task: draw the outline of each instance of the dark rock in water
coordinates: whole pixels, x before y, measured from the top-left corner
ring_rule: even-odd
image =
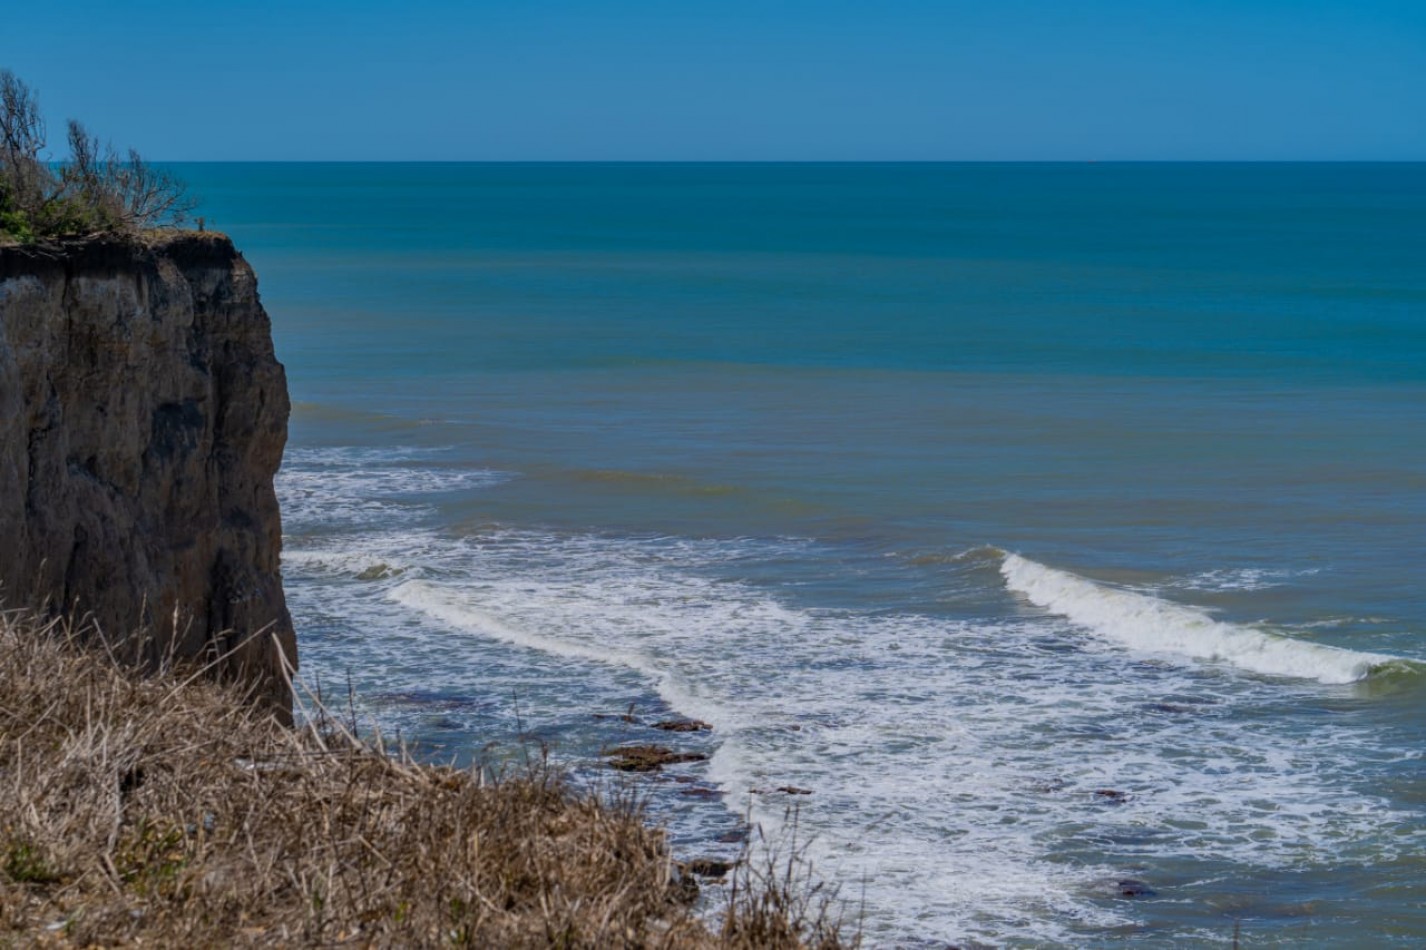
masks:
[[[665,747],[650,745],[634,745],[619,747],[604,751],[603,755],[611,759],[610,766],[620,771],[637,772],[658,772],[665,765],[707,760],[707,756],[700,753],[677,753]]]
[[[1191,714],[1196,711],[1187,706],[1172,703],[1162,702],[1149,703],[1145,708],[1150,711],[1171,714]]]
[[[680,720],[668,720],[654,723],[652,728],[673,732],[686,732],[709,731],[713,729],[712,725],[703,721],[694,719],[682,719]]]
[[[751,793],[756,794],[770,794],[774,792],[782,793],[790,795],[809,795],[813,794],[812,790],[789,785],[777,787],[773,789],[755,788],[750,789]]]
[[[715,788],[700,786],[688,787],[680,790],[680,794],[685,796],[703,799],[715,799],[721,797],[721,792]]]
[[[1113,789],[1099,789],[1094,792],[1095,797],[1101,801],[1118,804],[1126,802],[1131,798],[1128,793]]]
[[[437,691],[417,690],[388,692],[375,694],[372,698],[379,702],[419,706],[434,710],[453,711],[477,708],[482,705],[482,700],[471,697]]]
[[[688,872],[701,877],[716,878],[724,878],[736,863],[714,858],[700,858],[690,861],[686,866]]]
[[[1150,897],[1155,896],[1156,892],[1144,882],[1134,879],[1125,879],[1117,882],[1117,886],[1120,896],[1129,898]]]
[[[733,844],[742,843],[748,840],[749,836],[749,829],[745,828],[739,828],[718,834],[714,840],[720,843],[728,843]]]

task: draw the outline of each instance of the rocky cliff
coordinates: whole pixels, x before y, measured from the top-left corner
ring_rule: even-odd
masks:
[[[283,368],[274,355],[268,318],[259,301],[254,273],[226,236],[183,233],[148,239],[97,238],[49,248],[0,247],[0,596],[5,606],[91,614],[109,640],[119,636],[137,659],[153,664],[169,653],[201,658],[225,656],[218,668],[251,681],[256,695],[285,711],[291,706],[278,651],[295,664],[295,640],[279,577],[280,519],[272,482],[285,445],[289,405]]]

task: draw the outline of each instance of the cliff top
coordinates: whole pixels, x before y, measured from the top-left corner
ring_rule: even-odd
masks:
[[[43,273],[54,269],[79,270],[109,269],[163,256],[177,258],[181,265],[203,261],[225,263],[240,255],[231,239],[223,232],[168,229],[151,229],[137,232],[104,232],[74,237],[55,238],[33,243],[0,243],[0,280],[22,275]]]
[[[202,231],[170,228],[157,228],[130,232],[96,232],[91,234],[57,237],[26,243],[0,238],[0,253],[17,253],[35,256],[53,256],[96,245],[109,246],[117,245],[140,249],[163,250],[175,247],[232,247],[233,243],[227,233],[211,230]]]

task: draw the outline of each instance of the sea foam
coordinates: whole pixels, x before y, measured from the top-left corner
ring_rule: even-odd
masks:
[[[1267,630],[1216,620],[1202,610],[1150,596],[1105,585],[1010,553],[1005,555],[1001,568],[1007,587],[1043,609],[1061,615],[1099,634],[1139,650],[1173,653],[1204,660],[1225,662],[1253,673],[1318,680],[1325,684],[1347,684],[1363,679],[1382,666],[1402,663],[1399,658],[1383,654],[1359,652],[1310,642]]]
[[[332,471],[360,481],[355,497],[323,496],[315,533],[294,532],[283,555],[293,613],[301,619],[306,672],[332,683],[354,669],[358,704],[390,733],[434,744],[434,755],[484,756],[487,743],[533,734],[562,762],[593,782],[610,780],[597,752],[604,743],[670,739],[644,731],[653,717],[690,716],[715,726],[691,741],[711,759],[682,767],[677,780],[643,784],[679,855],[735,855],[739,845],[722,836],[749,820],[771,842],[794,828],[820,880],[843,882],[872,945],[1017,939],[1032,945],[1080,945],[1138,918],[1110,885],[1145,862],[1191,863],[1194,874],[1215,874],[1227,864],[1289,869],[1420,852],[1419,836],[1381,840],[1381,829],[1410,821],[1376,792],[1368,754],[1380,740],[1357,718],[1318,716],[1324,693],[1313,681],[1221,676],[1199,663],[1149,663],[1108,637],[1074,636],[1081,625],[1061,613],[1005,615],[999,580],[1005,560],[997,549],[968,552],[954,582],[981,590],[988,612],[959,618],[914,610],[828,606],[792,580],[884,569],[884,557],[806,539],[633,536],[490,526],[463,533],[441,524],[431,499],[450,489],[448,459],[339,452],[299,458],[281,487],[285,503],[322,489]],[[638,724],[594,717],[635,703]],[[368,524],[355,506],[383,505],[381,520]],[[461,489],[501,483],[475,470]],[[721,790],[721,799],[682,795],[690,787]],[[1061,572],[1090,590],[1135,597]],[[935,562],[914,567],[939,577],[945,569]],[[1309,750],[1300,739],[1309,726],[1317,740]]]

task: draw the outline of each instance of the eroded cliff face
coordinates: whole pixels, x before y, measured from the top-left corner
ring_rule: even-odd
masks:
[[[123,637],[140,659],[153,663],[171,651],[188,658],[229,655],[220,668],[252,682],[255,694],[282,711],[291,708],[278,650],[295,665],[295,640],[279,577],[280,519],[272,482],[284,449],[289,409],[284,370],[274,356],[269,320],[259,301],[254,273],[226,236],[187,232],[153,240],[94,239],[45,250],[0,246],[0,598],[6,606],[92,614],[108,638]]]

